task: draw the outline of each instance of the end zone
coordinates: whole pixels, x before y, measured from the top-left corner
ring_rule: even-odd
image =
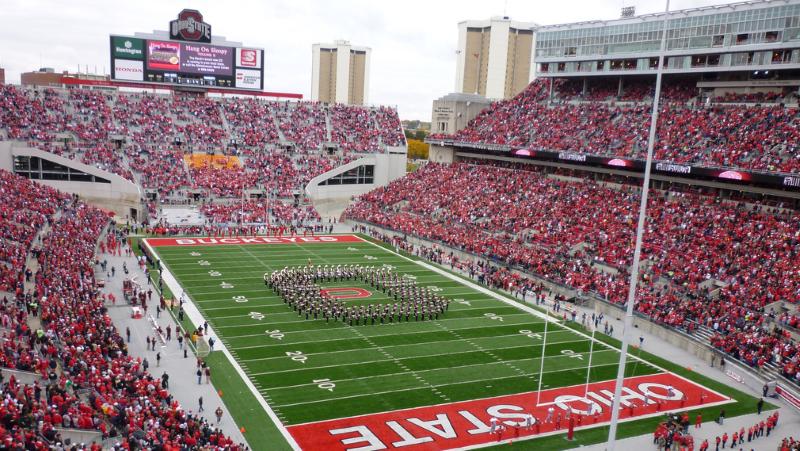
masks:
[[[538,407],[536,392],[530,392],[491,398],[436,405],[291,426],[287,428],[302,449],[356,450],[407,449],[411,450],[477,447],[508,439],[519,440],[564,433],[568,426],[567,413],[572,415],[576,430],[605,425],[610,422],[614,385],[614,379],[587,385],[579,385],[542,391]],[[698,407],[720,405],[736,401],[672,373],[661,373],[625,379],[621,402],[620,421],[630,421]],[[491,432],[490,418],[496,418],[508,428],[500,435]],[[538,419],[539,425],[526,429],[524,421],[528,412]],[[551,408],[554,419],[545,423]]]
[[[155,247],[176,246],[180,247],[203,246],[228,245],[248,245],[252,244],[261,245],[302,244],[312,244],[316,243],[323,244],[351,242],[361,242],[366,241],[359,237],[354,235],[331,235],[301,236],[262,236],[240,237],[191,237],[169,238],[149,238],[144,240],[151,246]]]

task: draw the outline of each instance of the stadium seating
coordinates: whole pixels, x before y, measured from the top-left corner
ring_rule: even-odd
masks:
[[[314,102],[267,102],[251,99],[216,99],[197,97],[105,92],[81,90],[29,89],[6,85],[0,87],[0,133],[4,132],[8,138],[25,141],[44,150],[68,157],[118,174],[164,196],[179,196],[190,190],[200,190],[204,198],[239,197],[244,189],[266,189],[278,196],[287,197],[295,190],[300,189],[313,177],[356,158],[358,154],[380,152],[387,146],[404,145],[404,139],[397,112],[389,107],[371,108],[341,105],[327,106]],[[206,168],[186,168],[181,157],[187,152],[236,153],[242,157],[243,165],[223,170]],[[334,155],[323,152],[323,144],[339,148],[340,152]],[[280,145],[294,145],[294,151],[288,154],[280,149]],[[120,137],[125,142],[117,148]]]
[[[364,195],[344,213],[346,218],[367,222],[431,240],[489,258],[502,265],[520,268],[539,277],[618,303],[625,301],[639,195],[622,180],[610,179],[611,185],[592,181],[564,181],[525,166],[499,167],[486,163],[439,165],[433,163],[385,187]],[[690,331],[702,326],[718,333],[712,344],[756,367],[769,362],[781,366],[788,377],[796,377],[798,348],[780,332],[772,333],[763,329],[764,306],[780,299],[797,303],[800,284],[793,265],[800,246],[797,235],[798,215],[752,209],[688,191],[652,194],[642,259],[648,264],[637,297],[637,310],[657,322]],[[708,282],[719,281],[721,288],[711,291]],[[513,285],[530,283],[511,280]],[[783,347],[775,353],[776,343]]]
[[[454,135],[432,135],[431,139],[449,139],[459,143],[508,145],[514,148],[583,152],[597,155],[645,158],[651,107],[645,102],[651,95],[649,84],[633,83],[619,100],[635,102],[630,104],[618,104],[605,101],[616,94],[616,86],[597,85],[585,96],[580,96],[578,83],[565,82],[558,85],[556,103],[547,102],[549,83],[537,80],[516,97],[494,103]],[[658,160],[712,166],[795,173],[800,171],[800,152],[797,145],[800,134],[800,121],[797,108],[773,104],[761,105],[755,103],[730,105],[713,103],[705,107],[687,103],[693,94],[686,84],[667,84],[663,90],[664,102],[660,110],[655,156]],[[721,99],[726,102],[742,101],[747,102],[776,101],[778,95],[734,95]]]
[[[4,340],[0,355],[0,366],[39,373],[43,380],[30,385],[19,384],[13,376],[2,385],[0,442],[7,449],[44,449],[60,440],[56,427],[99,430],[105,438],[112,437],[130,449],[153,447],[196,448],[208,445],[238,449],[230,440],[203,420],[181,409],[162,386],[160,379],[149,375],[140,361],[128,355],[125,343],[110,320],[93,276],[93,265],[98,241],[109,220],[106,214],[57,191],[0,170],[0,187],[3,197],[0,225],[5,246],[2,257],[3,292],[7,293],[0,307]],[[23,291],[25,258],[30,254],[38,260],[39,268],[32,293]],[[40,316],[43,330],[38,333],[27,326],[28,315]],[[33,239],[46,223],[50,226],[41,241]],[[91,449],[100,449],[98,443]]]

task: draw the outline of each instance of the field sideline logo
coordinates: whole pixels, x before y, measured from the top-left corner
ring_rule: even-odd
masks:
[[[540,403],[536,392],[527,392],[480,399],[418,407],[294,425],[287,428],[302,449],[323,449],[331,451],[397,449],[412,451],[420,450],[465,448],[510,440],[516,442],[524,439],[562,434],[567,432],[570,417],[574,420],[575,431],[609,424],[614,395],[614,379],[599,382],[542,390]],[[687,379],[670,373],[626,377],[622,391],[620,421],[628,421],[636,419],[662,417],[669,412],[679,412],[702,406],[707,407],[726,404],[735,401]],[[492,419],[508,428],[505,432],[493,432]],[[526,420],[529,413],[536,420],[527,425]],[[549,410],[557,420],[547,420]],[[536,444],[531,444],[528,449],[534,449]]]
[[[364,240],[354,235],[317,235],[315,236],[263,236],[237,237],[169,238],[150,238],[146,240],[149,245],[154,247],[169,246],[203,246],[236,245],[262,244],[271,245],[300,244],[350,243],[359,242],[363,242]]]
[[[177,20],[170,21],[170,38],[187,41],[211,43],[211,25],[203,21],[203,16],[199,11],[191,9],[184,9],[178,15]]]

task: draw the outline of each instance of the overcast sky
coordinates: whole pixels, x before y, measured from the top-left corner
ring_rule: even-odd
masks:
[[[113,0],[0,0],[0,67],[5,67],[7,82],[19,83],[19,73],[44,67],[73,71],[88,64],[90,71],[109,71],[109,35],[166,30],[169,23],[182,8],[198,9],[212,26],[213,34],[265,49],[265,90],[297,93],[310,96],[311,44],[342,39],[372,48],[370,103],[397,106],[402,119],[430,120],[431,101],[454,90],[457,23],[462,20],[487,18],[505,14],[515,20],[549,24],[616,18],[622,6],[636,6],[638,14],[663,11],[664,2],[647,0],[427,0],[382,1],[378,0],[196,0],[181,2],[169,0],[117,1]],[[731,2],[723,0],[672,0],[671,10]]]

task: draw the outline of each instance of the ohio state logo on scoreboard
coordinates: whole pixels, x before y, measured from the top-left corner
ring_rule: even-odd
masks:
[[[211,25],[203,21],[203,16],[199,11],[191,9],[184,9],[178,15],[177,20],[170,21],[170,39],[174,39],[187,41],[211,43]]]

